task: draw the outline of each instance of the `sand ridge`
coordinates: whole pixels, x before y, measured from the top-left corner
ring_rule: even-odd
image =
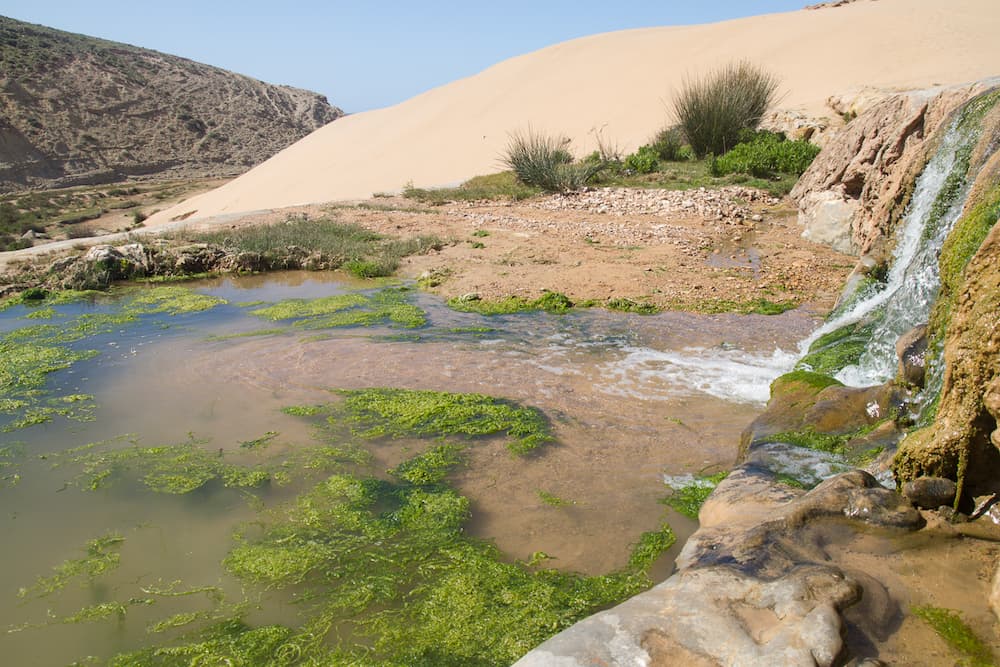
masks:
[[[766,15],[706,25],[639,29],[597,35],[569,41],[499,63],[474,76],[433,89],[393,107],[348,116],[321,128],[231,183],[153,216],[146,224],[157,225],[184,214],[196,218],[371,196],[375,192],[400,190],[408,181],[419,187],[454,184],[474,175],[499,171],[498,159],[511,131],[529,127],[570,137],[579,155],[593,150],[598,132],[627,151],[636,148],[667,122],[669,101],[684,80],[734,60],[748,59],[781,77],[782,107],[815,116],[833,116],[825,101],[829,96],[865,86],[901,90],[962,83],[997,74],[996,63],[1000,62],[1000,15],[993,0],[873,0],[839,7]]]

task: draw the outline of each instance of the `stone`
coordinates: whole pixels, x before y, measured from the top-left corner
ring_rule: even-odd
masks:
[[[950,506],[954,501],[957,490],[957,486],[954,481],[946,478],[930,476],[923,476],[903,483],[902,492],[915,506],[925,509],[935,509],[942,506]]]
[[[843,253],[855,255],[859,252],[852,239],[852,224],[859,207],[858,203],[835,190],[831,190],[806,194],[799,202],[800,208],[799,223],[803,228],[802,236],[811,241],[829,246]]]
[[[916,327],[905,333],[897,340],[896,351],[898,362],[897,377],[907,384],[918,387],[923,387],[925,374],[927,345],[927,324]]]

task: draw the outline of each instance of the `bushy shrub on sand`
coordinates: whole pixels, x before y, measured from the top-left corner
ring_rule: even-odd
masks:
[[[702,157],[708,154],[722,155],[736,146],[741,129],[756,128],[766,112],[776,99],[778,80],[774,75],[747,61],[742,61],[727,65],[702,77],[685,81],[673,104],[674,112],[688,142],[697,156]]]
[[[745,173],[760,178],[768,178],[780,173],[785,174],[801,175],[820,151],[819,147],[805,140],[789,141],[780,133],[762,131],[743,135],[745,140],[740,142],[730,151],[712,162],[712,175],[723,175],[733,173]]]
[[[551,192],[565,192],[578,190],[592,180],[606,166],[603,161],[574,163],[568,149],[568,140],[529,131],[511,134],[502,162],[514,172],[518,179],[524,183]]]

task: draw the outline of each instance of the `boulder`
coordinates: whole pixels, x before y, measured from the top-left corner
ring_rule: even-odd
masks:
[[[954,501],[957,490],[957,486],[954,481],[946,478],[927,476],[922,476],[904,483],[902,489],[903,495],[919,508],[934,509],[944,506],[950,506]]]
[[[851,226],[860,204],[855,200],[844,196],[840,190],[830,190],[810,193],[802,197],[799,203],[800,211],[799,222],[803,229],[802,236],[812,241],[826,245],[846,254],[857,254],[857,248],[854,243]]]
[[[925,324],[913,328],[899,338],[896,344],[896,352],[898,360],[897,378],[906,384],[918,387],[923,387],[924,383],[926,360],[926,353],[928,344],[927,337],[927,325]]]

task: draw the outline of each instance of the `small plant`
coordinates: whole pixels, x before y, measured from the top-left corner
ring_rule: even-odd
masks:
[[[657,170],[659,161],[657,152],[651,145],[643,145],[635,152],[626,157],[625,162],[625,168],[635,173],[646,174],[651,173]]]
[[[544,504],[555,507],[563,507],[575,504],[574,501],[567,500],[544,490],[538,490],[537,493],[539,498]]]
[[[549,192],[568,192],[577,190],[587,184],[605,167],[605,163],[594,163],[590,162],[574,163],[567,149],[568,140],[534,133],[530,131],[511,135],[502,162],[512,170],[520,181],[527,185],[538,187]]]
[[[654,137],[649,146],[655,151],[658,158],[663,161],[682,161],[690,159],[691,156],[690,151],[685,151],[684,134],[680,126],[674,125],[660,130]]]
[[[141,211],[135,211],[132,216],[134,226],[141,226],[148,217],[148,215]]]
[[[778,78],[745,60],[727,65],[700,78],[686,81],[673,104],[673,110],[688,142],[697,156],[702,157],[709,154],[723,155],[737,144],[740,130],[756,128],[776,97]]]

